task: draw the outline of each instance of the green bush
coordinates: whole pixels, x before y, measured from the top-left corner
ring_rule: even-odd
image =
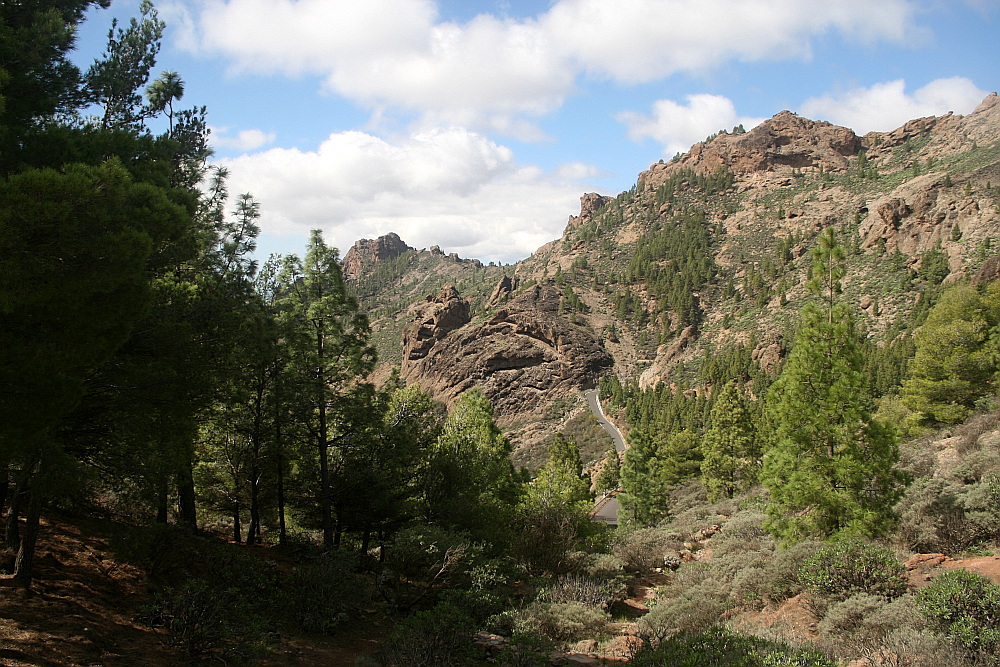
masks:
[[[913,596],[903,596],[891,601],[883,597],[865,594],[859,594],[832,605],[819,625],[820,634],[824,641],[832,646],[845,658],[864,657],[874,664],[892,664],[892,657],[913,652],[912,638],[921,634],[927,634],[928,626],[926,621],[917,609]]]
[[[823,549],[804,563],[799,571],[799,579],[808,590],[832,600],[844,600],[861,592],[890,599],[898,597],[906,592],[906,583],[905,569],[891,550],[877,545],[859,542],[836,543]]]
[[[146,620],[152,625],[165,628],[169,635],[169,643],[191,655],[200,655],[215,649],[221,649],[227,653],[242,653],[244,657],[261,640],[263,627],[262,619],[252,613],[243,597],[234,589],[217,587],[199,579],[193,579],[176,588],[167,588],[157,595],[152,605],[146,609]]]
[[[656,603],[639,622],[639,633],[656,643],[681,632],[699,632],[717,623],[722,615],[733,606],[729,593],[729,586],[719,575],[716,569],[710,562],[697,562],[684,565],[679,569],[672,585],[665,592],[671,596],[659,598]]]
[[[667,665],[674,667],[835,667],[835,663],[816,651],[800,649],[781,643],[735,633],[723,627],[713,627],[698,633],[683,633],[664,641],[656,646],[646,645],[635,654],[629,663],[630,667],[660,667]]]
[[[683,548],[683,544],[678,540],[669,538],[663,531],[657,528],[644,528],[628,532],[622,532],[613,548],[614,555],[623,563],[625,568],[634,572],[647,572],[663,566],[665,557],[669,555],[675,556],[678,549]]]
[[[973,655],[993,656],[992,660],[996,664],[996,654],[1000,647],[1000,588],[984,576],[964,570],[953,570],[940,575],[917,594],[917,603],[923,614],[951,640]]]
[[[536,601],[520,612],[515,623],[515,629],[517,633],[529,635],[537,633],[555,642],[572,642],[595,637],[605,631],[609,618],[608,614],[599,609],[577,602],[565,602],[557,603]]]
[[[804,563],[814,556],[826,546],[823,542],[815,541],[803,541],[784,549],[776,551],[773,557],[764,565],[762,577],[759,581],[759,592],[762,598],[775,602],[779,602],[797,595],[803,591],[803,585],[799,578],[799,572]]]
[[[295,568],[283,578],[279,594],[287,617],[296,628],[311,633],[331,633],[350,618],[351,607],[362,602],[367,590],[365,579],[354,572],[355,563],[352,557],[344,551],[337,551],[324,554],[314,562]]]
[[[937,552],[953,555],[961,553],[974,545],[1000,537],[1000,495],[994,476],[988,475],[981,481],[964,484],[960,482],[937,478],[916,479],[897,506],[900,517],[898,533],[904,544],[911,550],[924,553]],[[957,473],[974,475],[970,468],[956,470]]]
[[[429,610],[420,612],[400,623],[382,645],[374,658],[377,663],[386,667],[450,666],[468,664],[474,650],[471,639],[473,632],[473,620],[451,603],[442,603]]]

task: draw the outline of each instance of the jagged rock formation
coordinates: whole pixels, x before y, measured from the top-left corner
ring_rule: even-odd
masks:
[[[364,239],[359,240],[351,247],[343,258],[342,269],[345,279],[350,280],[356,280],[370,270],[372,266],[378,262],[392,259],[398,257],[408,250],[415,250],[404,243],[396,233],[389,233],[374,240]]]
[[[735,344],[749,345],[753,363],[769,374],[777,373],[799,310],[805,302],[811,248],[818,231],[833,226],[852,249],[842,297],[856,308],[862,327],[877,342],[914,308],[925,254],[940,247],[954,281],[966,276],[982,282],[1000,277],[1000,263],[990,257],[1000,250],[1000,101],[994,93],[971,114],[914,119],[896,130],[857,137],[852,130],[782,112],[745,134],[722,133],[672,161],[653,165],[638,177],[637,187],[613,197],[584,193],[578,215],[570,215],[563,236],[543,246],[513,269],[479,266],[434,249],[417,253],[404,270],[427,272],[400,308],[379,303],[389,316],[375,322],[397,345],[405,323],[402,354],[382,356],[402,365],[403,376],[447,402],[471,386],[480,386],[492,398],[501,421],[523,425],[510,434],[519,448],[538,441],[557,427],[537,415],[557,398],[589,385],[597,374],[611,372],[646,387],[676,381],[674,373],[687,367],[688,378],[706,356]],[[631,265],[643,243],[676,224],[676,215],[692,211],[704,214],[714,275],[694,292],[697,323],[681,322],[646,279],[677,265],[675,258],[644,256],[645,270]],[[690,175],[710,176],[727,171],[732,183],[710,193]],[[404,278],[398,275],[391,284],[367,286],[371,295],[400,293]],[[568,286],[584,307],[559,308]],[[406,307],[433,290],[434,298]],[[453,288],[439,289],[443,283],[461,285],[462,294]]]
[[[567,228],[580,225],[585,222],[592,220],[595,214],[605,205],[614,199],[613,197],[603,196],[596,193],[585,193],[581,198],[581,210],[578,216],[570,216],[567,224]]]
[[[744,134],[721,134],[712,140],[695,144],[688,153],[669,163],[657,164],[639,176],[639,182],[652,187],[658,186],[683,169],[690,169],[706,175],[723,167],[738,176],[764,172],[776,172],[809,169],[820,169],[833,172],[847,170],[850,158],[856,155],[862,146],[861,140],[851,130],[825,122],[808,120],[788,111],[783,111]]]
[[[404,332],[402,377],[421,386],[437,399],[450,403],[462,392],[475,386],[480,387],[493,402],[498,419],[530,412],[545,405],[553,396],[591,386],[598,376],[612,364],[611,358],[589,329],[576,325],[559,315],[560,294],[553,286],[534,285],[518,294],[487,319],[473,323],[468,320],[468,304],[451,285],[414,309],[413,324]]]

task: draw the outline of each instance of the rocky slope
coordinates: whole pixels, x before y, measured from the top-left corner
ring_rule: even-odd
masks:
[[[926,259],[943,256],[947,282],[991,270],[1000,238],[1000,101],[993,93],[971,115],[916,119],[893,131],[858,136],[849,129],[806,119],[785,110],[747,133],[721,133],[667,163],[657,163],[639,175],[636,187],[615,197],[584,194],[579,215],[570,216],[564,234],[510,270],[411,250],[395,235],[354,247],[345,259],[345,269],[367,305],[377,305],[372,319],[377,330],[393,333],[379,340],[382,358],[441,400],[450,401],[469,386],[480,385],[495,403],[499,416],[519,445],[530,446],[584,407],[574,396],[606,372],[647,385],[680,380],[715,350],[737,343],[753,345],[753,360],[766,370],[774,369],[804,299],[811,245],[820,230],[834,226],[850,254],[844,296],[856,308],[869,335],[877,341],[912,310],[925,278],[919,271]],[[680,257],[661,255],[648,262],[651,241],[675,227],[694,210],[703,215],[713,275],[693,290],[695,319],[670,311],[652,276],[679,269]],[[389,279],[373,279],[390,264],[396,267]],[[387,304],[384,293],[409,294]]]
[[[447,286],[435,297],[414,308],[413,324],[403,334],[402,378],[418,383],[437,398],[450,403],[465,390],[477,385],[491,398],[498,418],[538,411],[556,396],[579,390],[583,386],[593,386],[598,376],[612,365],[612,359],[590,329],[560,315],[560,293],[550,285],[535,284],[497,307],[490,315],[473,322],[470,317],[470,303],[462,298],[453,286]],[[504,278],[494,293],[490,303],[500,300],[509,279]]]

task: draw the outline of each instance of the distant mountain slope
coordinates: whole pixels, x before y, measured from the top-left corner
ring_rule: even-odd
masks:
[[[818,231],[833,226],[850,255],[844,294],[874,343],[901,335],[923,292],[935,285],[981,274],[980,280],[995,277],[998,262],[988,262],[1000,249],[1000,104],[993,93],[971,114],[916,119],[893,131],[857,137],[851,130],[781,112],[745,134],[719,133],[669,162],[655,164],[639,175],[636,186],[616,197],[584,194],[579,215],[570,217],[563,235],[513,267],[490,267],[437,252],[408,249],[397,237],[372,243],[403,250],[389,253],[352,248],[344,262],[364,250],[369,260],[351,265],[351,280],[371,315],[385,366],[402,366],[403,376],[448,402],[472,383],[483,387],[498,408],[498,415],[520,446],[531,448],[584,407],[578,390],[592,386],[597,374],[612,373],[645,386],[690,380],[702,364],[737,344],[749,348],[753,362],[766,372],[776,368],[806,294],[809,253]],[[436,319],[460,300],[468,314],[443,325]]]

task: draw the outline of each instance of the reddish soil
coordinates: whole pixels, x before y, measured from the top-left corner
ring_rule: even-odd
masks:
[[[107,525],[99,522],[51,515],[43,518],[36,556],[35,581],[30,592],[12,586],[9,575],[0,575],[0,667],[135,667],[175,667],[179,665],[218,664],[220,656],[188,657],[169,645],[164,630],[149,627],[141,622],[140,608],[152,600],[153,589],[142,570],[116,560],[106,541]],[[267,657],[254,663],[268,667],[291,665],[328,666],[354,665],[358,656],[373,651],[386,632],[382,624],[360,621],[335,637],[279,637]]]

